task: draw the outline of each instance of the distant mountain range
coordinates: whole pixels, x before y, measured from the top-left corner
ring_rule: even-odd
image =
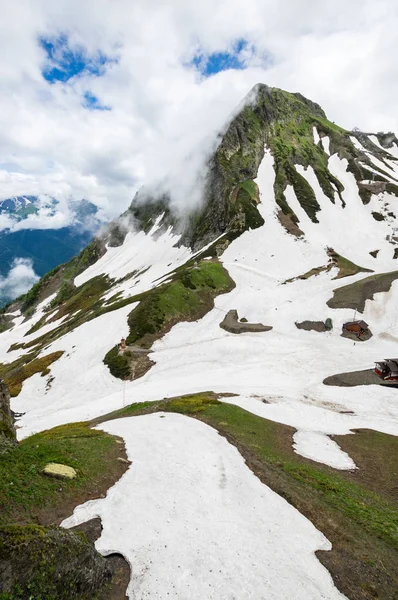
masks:
[[[82,249],[92,238],[101,226],[101,221],[98,217],[98,207],[91,202],[84,199],[77,201],[69,201],[66,205],[71,217],[68,226],[57,228],[41,228],[36,219],[44,213],[49,217],[55,216],[59,208],[59,201],[54,198],[39,198],[35,196],[20,196],[0,200],[0,216],[8,217],[4,229],[0,230],[0,306],[13,298],[13,294],[8,285],[1,285],[1,281],[7,277],[17,260],[26,259],[30,262],[33,270],[38,276],[42,276],[57,265],[68,261]]]
[[[21,196],[19,197],[14,197],[3,200],[0,200],[0,214],[5,214],[12,215],[19,220],[26,218],[30,214],[34,214],[38,212],[37,201],[37,197],[31,196]]]

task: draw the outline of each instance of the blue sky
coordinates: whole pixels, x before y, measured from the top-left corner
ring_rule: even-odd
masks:
[[[83,96],[84,97],[83,106],[88,109],[91,110],[98,110],[107,111],[112,109],[108,106],[103,105],[95,95],[88,91],[86,91]]]
[[[66,82],[73,77],[83,74],[90,74],[94,76],[101,76],[105,71],[106,65],[111,62],[115,62],[100,51],[96,52],[94,56],[89,56],[83,47],[72,47],[67,36],[63,34],[59,36],[50,38],[39,37],[39,45],[45,50],[47,57],[47,61],[42,70],[43,77],[50,83],[61,82]]]
[[[38,43],[46,54],[46,61],[42,69],[42,75],[49,84],[54,84],[58,82],[65,83],[76,77],[85,76],[100,77],[104,75],[109,64],[117,62],[114,58],[110,58],[99,49],[91,57],[83,46],[72,46],[66,33],[52,37],[40,37]],[[223,71],[234,69],[241,70],[245,68],[245,62],[242,54],[249,49],[249,44],[245,39],[241,38],[229,45],[230,50],[206,54],[200,51],[189,64],[199,71],[205,77],[209,77]],[[111,110],[111,107],[102,104],[99,98],[90,90],[86,90],[83,94],[81,105],[89,110],[99,110],[104,111]]]
[[[40,37],[38,41],[39,45],[45,50],[47,60],[42,69],[42,74],[44,78],[49,84],[53,84],[57,82],[66,83],[75,77],[82,76],[87,76],[100,77],[105,74],[107,65],[117,62],[114,58],[107,57],[100,49],[90,57],[85,48],[81,46],[72,47],[68,37],[65,33],[58,36],[49,38]],[[89,110],[111,110],[111,108],[102,104],[96,95],[88,90],[83,93],[82,105]]]
[[[245,64],[241,53],[248,48],[248,43],[245,39],[240,39],[235,42],[232,45],[231,51],[218,52],[207,55],[202,52],[198,53],[191,62],[190,64],[199,70],[204,77],[209,77],[223,71],[231,69],[236,69],[240,70],[245,68]]]

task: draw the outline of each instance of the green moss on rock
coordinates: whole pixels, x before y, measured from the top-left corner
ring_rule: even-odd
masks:
[[[109,579],[111,574],[105,560],[86,539],[83,535],[56,527],[45,528],[34,524],[25,526],[13,525],[0,527],[0,593],[7,594],[14,600],[42,599],[49,600],[69,600],[73,598],[80,600],[89,600]]]
[[[128,355],[119,353],[118,346],[115,346],[105,355],[104,360],[105,365],[109,368],[111,374],[115,377],[120,379],[124,379],[129,377],[130,373],[130,366],[128,358]]]

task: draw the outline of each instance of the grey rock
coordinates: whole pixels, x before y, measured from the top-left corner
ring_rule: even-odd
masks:
[[[14,417],[10,407],[10,394],[8,388],[3,380],[0,378],[0,455],[17,444],[15,427],[14,426]]]
[[[20,597],[27,598],[33,597],[30,592],[34,592],[34,597],[47,598],[56,598],[60,600],[67,600],[71,598],[82,599],[95,594],[101,586],[109,580],[111,573],[106,561],[95,549],[83,534],[76,533],[57,527],[46,528],[35,525],[20,526],[13,525],[0,528],[0,593],[12,594],[17,589],[21,589],[27,594]]]
[[[271,330],[273,328],[271,326],[267,326],[260,323],[256,323],[240,322],[238,316],[237,310],[230,310],[220,324],[220,327],[227,331],[231,333],[238,334],[248,332],[266,332]]]

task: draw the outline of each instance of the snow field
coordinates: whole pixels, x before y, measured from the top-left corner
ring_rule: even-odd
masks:
[[[127,333],[126,317],[132,306],[110,313],[85,325],[51,345],[46,352],[64,349],[67,353],[50,368],[55,379],[50,390],[44,393],[45,379],[37,375],[25,382],[21,394],[13,402],[16,411],[27,413],[20,421],[19,437],[63,423],[92,418],[131,403],[208,390],[237,393],[237,397],[227,399],[258,415],[312,433],[307,439],[320,440],[316,435],[348,434],[352,428],[366,427],[398,435],[398,406],[395,390],[381,387],[339,388],[323,386],[324,377],[340,372],[372,368],[375,360],[393,355],[398,337],[398,320],[394,307],[397,301],[398,281],[387,294],[377,294],[374,301],[367,302],[363,318],[370,323],[374,337],[363,345],[340,337],[342,323],[354,317],[353,310],[330,310],[326,304],[334,288],[365,277],[363,273],[337,281],[332,279],[337,270],[306,279],[283,284],[288,279],[327,263],[325,238],[339,253],[366,267],[374,260],[343,228],[344,211],[352,204],[355,211],[365,210],[349,174],[344,182],[347,208],[334,205],[317,191],[322,209],[318,214],[320,224],[313,224],[306,215],[300,223],[307,237],[298,240],[284,231],[277,218],[273,189],[274,172],[271,156],[267,153],[260,168],[258,178],[262,201],[260,209],[266,224],[261,228],[247,232],[232,243],[222,256],[222,261],[236,283],[235,290],[216,298],[214,309],[198,322],[177,324],[165,337],[155,343],[151,357],[156,364],[143,378],[124,384],[111,376],[102,361],[105,353]],[[274,326],[271,332],[234,335],[220,329],[219,324],[227,311],[236,307],[240,316]],[[306,332],[295,328],[294,321],[323,320],[331,316],[335,327],[331,333]],[[368,237],[376,236],[380,247],[379,224],[370,217]],[[336,175],[341,177],[346,164],[332,155]],[[317,442],[310,457],[316,460],[323,455]],[[383,271],[396,267],[385,260]],[[309,173],[305,172],[311,184],[315,184]],[[310,456],[308,442],[304,454]],[[341,454],[342,465],[347,459]],[[353,415],[340,412],[353,411]]]
[[[124,438],[131,466],[121,479],[108,491],[106,498],[88,502],[76,508],[72,516],[63,522],[63,526],[70,527],[97,516],[101,517],[103,528],[102,535],[96,543],[97,549],[105,555],[117,551],[122,553],[131,565],[132,575],[128,590],[129,597],[138,600],[146,598],[177,598],[187,600],[233,599],[276,600],[291,598],[298,600],[337,600],[345,597],[335,588],[330,575],[313,554],[317,550],[329,550],[331,546],[327,539],[304,517],[283,499],[259,481],[247,467],[237,450],[208,426],[196,420],[181,415],[162,413],[112,421],[99,426],[105,431]]]

